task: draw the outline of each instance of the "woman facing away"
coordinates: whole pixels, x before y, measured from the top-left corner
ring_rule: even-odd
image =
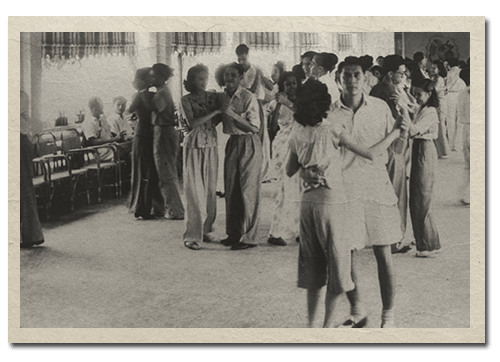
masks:
[[[152,209],[153,198],[161,199],[161,195],[159,185],[159,181],[154,159],[153,141],[154,135],[152,121],[152,113],[154,108],[152,102],[154,94],[148,91],[154,81],[151,74],[151,68],[142,68],[136,71],[133,87],[138,91],[134,96],[128,110],[131,113],[136,112],[138,120],[135,130],[132,147],[132,179],[131,190],[129,198],[129,212],[134,213],[135,218],[141,218],[145,220],[153,219],[156,217],[151,213]]]
[[[426,79],[414,87],[415,97],[420,107],[414,119],[409,128],[409,137],[413,139],[411,177],[410,175],[410,195],[409,199],[410,213],[417,249],[416,257],[428,257],[435,256],[441,249],[437,227],[434,222],[432,210],[435,175],[437,160],[437,153],[434,141],[438,137],[439,121],[437,109],[439,105],[439,99],[432,80]]]
[[[447,93],[445,79],[447,76],[447,71],[442,61],[438,60],[435,60],[431,62],[429,73],[439,100],[438,115],[439,122],[438,133],[438,137],[435,141],[437,152],[439,158],[447,158],[450,151],[450,148],[447,133],[446,113],[443,111],[446,110],[446,106],[445,102]]]
[[[215,92],[207,92],[206,88],[208,81],[208,68],[201,63],[189,69],[184,85],[189,94],[182,97],[181,102],[182,108],[187,121],[188,132],[184,141],[184,190],[186,201],[186,227],[183,238],[185,247],[194,250],[200,250],[200,241],[209,242],[215,241],[212,233],[216,215],[216,193],[218,169],[218,150],[216,126],[220,121],[219,115],[221,111],[217,101],[218,97]]]
[[[293,115],[294,109],[295,94],[298,84],[297,76],[291,72],[284,72],[281,76],[278,82],[279,92],[276,96],[276,99],[270,102],[267,112],[270,125],[272,129],[278,129],[276,136],[272,145],[271,176],[278,180],[278,190],[275,203],[268,241],[269,244],[283,246],[287,244],[286,240],[299,237],[299,222],[300,188],[301,183],[298,175],[291,177],[287,177],[286,172],[286,161],[289,155],[289,141],[291,133],[295,123]]]
[[[305,183],[300,206],[300,241],[298,275],[298,287],[307,289],[308,326],[313,328],[321,288],[326,285],[324,329],[332,326],[334,310],[342,294],[355,288],[352,276],[351,250],[364,247],[363,236],[355,234],[362,230],[353,213],[356,202],[349,199],[345,191],[342,170],[343,164],[341,148],[343,146],[363,157],[371,159],[386,152],[387,148],[400,134],[400,130],[396,128],[384,139],[369,149],[356,144],[351,136],[344,131],[340,123],[333,122],[328,117],[325,121],[332,99],[325,84],[310,78],[305,84],[298,89],[295,104],[295,120],[300,124],[292,130],[290,137],[290,155],[286,167],[286,172],[289,177],[293,176],[302,168],[317,175],[317,182]]]

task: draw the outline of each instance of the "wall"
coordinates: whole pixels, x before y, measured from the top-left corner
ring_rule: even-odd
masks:
[[[441,58],[449,58],[453,56],[457,57],[460,60],[467,60],[470,56],[470,33],[466,32],[444,33],[424,33],[417,32],[409,33],[404,33],[404,56],[412,58],[414,53],[420,51],[424,52],[430,60],[433,55],[435,58],[437,52],[439,52]]]

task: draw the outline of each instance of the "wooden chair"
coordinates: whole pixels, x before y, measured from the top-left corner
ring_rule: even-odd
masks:
[[[35,155],[37,156],[34,160],[34,168],[41,167],[43,174],[44,183],[48,183],[48,195],[47,199],[43,201],[44,207],[46,211],[46,218],[49,219],[55,204],[59,206],[58,202],[67,203],[71,206],[72,202],[72,176],[68,158],[63,154],[60,155],[56,137],[50,132],[45,131],[35,136]],[[40,173],[35,169],[35,175],[34,184],[41,185],[40,180]]]

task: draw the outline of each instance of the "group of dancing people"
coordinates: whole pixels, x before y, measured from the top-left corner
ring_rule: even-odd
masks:
[[[412,75],[413,81],[405,86],[408,76],[404,58],[398,55],[384,57],[382,67],[373,71],[370,57],[348,57],[337,66],[338,59],[334,54],[307,52],[301,58],[301,63],[288,73],[280,61],[275,65],[270,80],[249,62],[249,49],[243,44],[236,48],[237,62],[226,64],[216,69],[215,76],[223,92],[207,91],[209,69],[201,63],[189,69],[184,85],[188,94],[180,99],[186,132],[184,141],[183,171],[185,214],[179,194],[175,161],[179,142],[174,120],[174,103],[165,83],[174,72],[167,65],[159,64],[138,70],[133,83],[137,91],[128,110],[138,115],[132,150],[132,188],[128,206],[137,218],[150,219],[159,216],[175,219],[185,218],[184,246],[199,251],[202,242],[218,242],[212,233],[216,215],[216,193],[219,159],[216,127],[221,123],[225,134],[229,135],[224,155],[224,183],[227,237],[219,242],[234,251],[255,247],[260,211],[262,181],[276,178],[278,190],[268,242],[274,245],[286,245],[288,240],[299,240],[298,286],[307,289],[308,319],[310,327],[314,325],[321,287],[326,286],[324,327],[332,327],[334,310],[341,295],[346,293],[351,306],[351,317],[338,327],[359,328],[366,326],[367,319],[356,284],[355,251],[371,245],[377,262],[383,308],[381,328],[396,327],[393,311],[396,287],[392,253],[409,251],[410,245],[403,245],[409,206],[418,257],[435,257],[441,249],[438,230],[432,214],[433,192],[438,155],[436,144],[441,131],[439,83],[429,77]],[[469,89],[466,67],[460,74]],[[158,176],[162,165],[169,176]],[[160,179],[168,181],[162,186]]]

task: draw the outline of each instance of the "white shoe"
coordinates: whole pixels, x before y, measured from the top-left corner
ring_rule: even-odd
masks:
[[[417,253],[415,255],[416,257],[423,258],[433,257],[437,255],[437,252],[435,251],[430,251],[424,250],[426,251],[417,251]]]

